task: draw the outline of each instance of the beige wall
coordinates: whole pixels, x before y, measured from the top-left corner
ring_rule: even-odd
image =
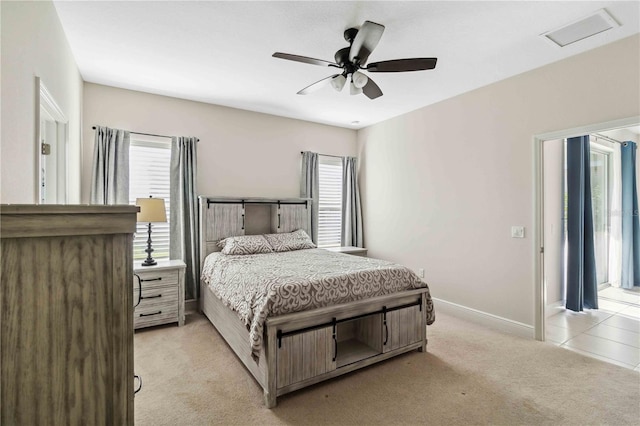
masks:
[[[325,154],[354,156],[356,152],[356,132],[352,130],[214,105],[93,84],[85,83],[84,92],[84,106],[83,143],[84,148],[82,198],[86,202],[89,198],[94,136],[92,126],[99,125],[162,135],[195,136],[200,139],[198,147],[198,193],[202,195],[235,196],[294,197],[300,196],[300,151],[309,150]]]
[[[361,159],[360,179],[364,210],[365,243],[371,256],[394,260],[413,268],[425,268],[425,279],[430,285],[434,297],[532,326],[534,318],[534,251],[532,233],[534,210],[533,135],[640,115],[640,36],[635,36],[479,89],[358,131],[358,148]],[[525,225],[526,239],[511,239],[510,232],[511,225]]]
[[[24,2],[2,1],[0,5],[1,15],[1,49],[2,53],[1,100],[0,163],[0,203],[35,203],[37,199],[36,192],[36,168],[35,113],[37,109],[35,103],[36,94],[35,77],[39,76],[69,121],[69,157],[68,172],[70,177],[69,202],[78,203],[80,199],[80,133],[82,90],[82,80],[53,5],[50,1],[36,2]]]

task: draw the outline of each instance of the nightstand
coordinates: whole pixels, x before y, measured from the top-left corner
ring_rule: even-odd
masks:
[[[327,250],[342,253],[360,256],[366,257],[367,255],[367,250],[368,249],[364,248],[349,246],[344,246],[340,247],[334,247],[324,248]]]
[[[176,322],[180,326],[184,325],[184,278],[186,266],[184,262],[180,260],[157,261],[157,265],[149,266],[134,265],[133,294],[133,300],[136,305],[134,309],[134,329]],[[141,288],[141,297],[139,298],[140,292]]]

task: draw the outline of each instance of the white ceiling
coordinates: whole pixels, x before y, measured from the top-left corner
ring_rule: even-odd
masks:
[[[285,2],[275,1],[245,2],[200,1],[196,2],[72,1],[54,2],[84,81],[351,128],[361,128],[640,32],[640,1],[432,1],[350,2],[316,1]],[[295,95],[298,90],[334,73],[334,69],[272,58],[272,54],[277,51],[332,61],[336,50],[347,46],[342,33],[347,28],[361,25],[366,19],[382,24],[387,28],[368,62],[413,57],[438,57],[436,70],[415,72],[370,74],[385,95],[372,101],[363,95],[349,96],[348,88],[339,94],[329,86],[309,95]],[[579,19],[604,7],[622,25],[561,49],[539,35]],[[593,64],[597,66],[614,66],[610,64]]]

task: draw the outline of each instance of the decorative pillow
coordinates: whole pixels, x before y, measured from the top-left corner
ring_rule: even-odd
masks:
[[[222,253],[232,255],[245,255],[252,254],[269,253],[273,252],[271,247],[263,235],[250,235],[246,236],[238,236],[226,238],[218,242],[218,246],[222,248]]]
[[[264,236],[275,252],[281,252],[304,249],[316,248],[316,246],[304,230],[300,229],[289,233],[267,234]]]

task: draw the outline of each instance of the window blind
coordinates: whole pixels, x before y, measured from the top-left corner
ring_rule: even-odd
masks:
[[[170,161],[171,151],[170,138],[158,138],[158,140],[146,140],[132,139],[130,145],[130,180],[129,203],[135,205],[136,198],[146,198],[150,196],[164,199],[167,216],[167,223],[152,223],[152,246],[153,250],[152,257],[157,260],[169,259],[170,229],[169,225],[170,199]],[[148,233],[148,223],[138,223],[133,244],[133,260],[144,260],[147,256],[146,252]]]
[[[318,209],[319,213],[318,228],[318,247],[332,247],[341,245],[342,194],[342,158],[319,155],[319,198]]]

